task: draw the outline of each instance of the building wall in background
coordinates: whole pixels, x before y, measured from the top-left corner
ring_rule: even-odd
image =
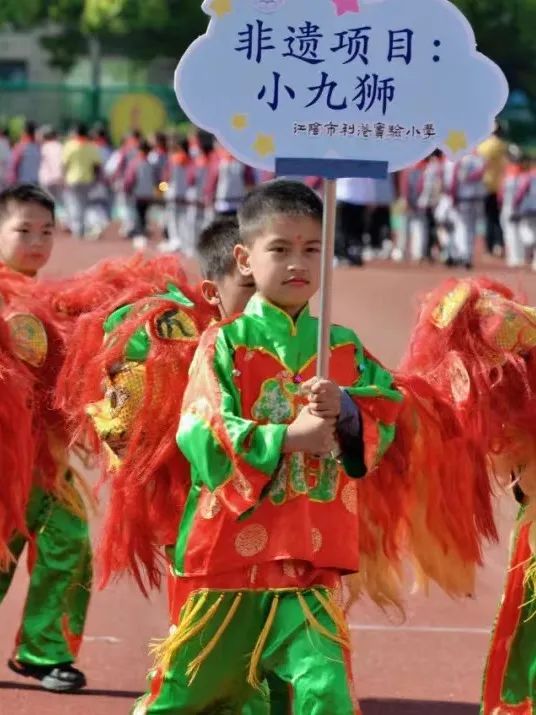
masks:
[[[39,42],[40,31],[25,32],[0,31],[0,81],[27,81],[33,83],[57,83],[62,81],[62,72],[50,67],[48,63],[48,54],[41,46]],[[21,67],[25,67],[25,71],[21,71]]]

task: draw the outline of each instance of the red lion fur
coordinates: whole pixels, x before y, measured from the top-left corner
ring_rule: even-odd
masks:
[[[32,413],[31,409],[32,377],[21,362],[13,356],[9,330],[5,322],[0,318],[0,504],[0,571],[8,567],[10,556],[8,543],[15,531],[26,532],[25,511],[32,482],[33,461],[32,456],[34,451],[32,431]]]
[[[514,293],[503,285],[485,278],[459,281],[452,278],[427,296],[417,326],[413,332],[408,351],[402,363],[402,370],[407,373],[418,374],[433,382],[447,399],[453,400],[451,378],[447,364],[454,359],[463,365],[468,376],[470,388],[466,399],[456,402],[457,411],[465,430],[484,453],[495,453],[508,448],[504,424],[535,430],[536,420],[536,357],[533,350],[524,349],[521,345],[501,349],[493,340],[494,331],[505,317],[500,313],[485,317],[475,309],[478,301],[490,290],[508,301],[515,301]],[[470,289],[469,297],[457,315],[447,327],[440,329],[433,323],[432,316],[434,310],[444,297],[462,283]],[[531,318],[524,316],[529,323]]]
[[[89,434],[93,449],[99,450],[98,439],[84,410],[88,404],[102,399],[102,377],[117,365],[123,363],[126,347],[133,334],[142,327],[149,331],[151,345],[149,357],[144,363],[146,380],[143,401],[119,469],[109,472],[104,464],[101,483],[111,486],[102,537],[97,556],[102,587],[113,577],[128,572],[134,576],[143,593],[147,593],[147,587],[159,586],[161,575],[160,563],[163,546],[174,542],[180,517],[189,486],[189,468],[175,441],[183,394],[187,383],[188,369],[197,345],[197,340],[165,340],[158,337],[153,328],[156,319],[169,310],[185,310],[196,323],[198,331],[202,332],[214,318],[213,310],[206,304],[198,291],[180,284],[180,290],[195,304],[192,309],[177,305],[175,301],[154,297],[140,300],[126,319],[114,332],[112,338],[103,344],[103,322],[107,316],[98,311],[82,318],[74,334],[62,379],[61,394],[79,437]],[[83,364],[84,368],[84,381],[75,392],[69,393],[69,386]]]

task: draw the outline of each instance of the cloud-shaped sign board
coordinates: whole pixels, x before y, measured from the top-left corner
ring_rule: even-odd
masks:
[[[439,148],[455,158],[489,135],[495,118],[507,101],[508,85],[499,67],[477,51],[474,33],[464,15],[447,0],[205,0],[202,7],[210,17],[207,33],[194,41],[179,63],[174,80],[181,107],[195,124],[215,134],[221,143],[240,160],[259,168],[274,170],[276,158],[337,158],[388,162],[390,172],[412,164]]]

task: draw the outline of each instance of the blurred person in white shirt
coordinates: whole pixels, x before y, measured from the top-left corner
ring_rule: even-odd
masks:
[[[463,156],[454,163],[450,179],[449,188],[453,203],[452,214],[454,225],[454,243],[456,252],[455,261],[470,270],[473,266],[473,260],[476,237],[485,216],[484,205],[486,194],[486,189],[483,179],[486,168],[486,160],[475,151]]]
[[[523,173],[526,168],[526,159],[523,155],[521,149],[515,145],[510,145],[508,152],[509,162],[507,166],[499,192],[500,218],[504,239],[506,265],[513,268],[523,266],[525,262],[525,249],[521,238],[519,213],[516,206],[516,198],[519,194]]]
[[[63,203],[63,164],[62,160],[63,152],[63,146],[54,128],[46,126],[42,128],[41,133],[42,140],[41,149],[41,161],[39,169],[39,184],[43,188],[53,197],[57,206]]]

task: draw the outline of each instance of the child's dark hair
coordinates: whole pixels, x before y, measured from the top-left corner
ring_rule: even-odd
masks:
[[[203,276],[209,280],[217,280],[231,274],[235,266],[234,249],[240,239],[237,218],[230,216],[216,218],[201,232],[196,244],[196,250],[200,263]]]
[[[150,153],[152,148],[150,142],[144,139],[140,142],[139,148],[140,152],[146,155]]]
[[[238,219],[241,237],[246,241],[250,240],[253,233],[259,229],[268,217],[278,215],[301,217],[308,217],[322,224],[323,208],[322,201],[314,191],[301,182],[286,180],[275,180],[260,185],[251,191],[245,199],[238,213]]]
[[[55,206],[54,199],[45,191],[38,186],[33,184],[18,184],[10,187],[0,192],[0,222],[2,222],[8,212],[8,207],[10,203],[27,204],[37,204],[48,210],[51,214],[52,220],[55,221]]]

